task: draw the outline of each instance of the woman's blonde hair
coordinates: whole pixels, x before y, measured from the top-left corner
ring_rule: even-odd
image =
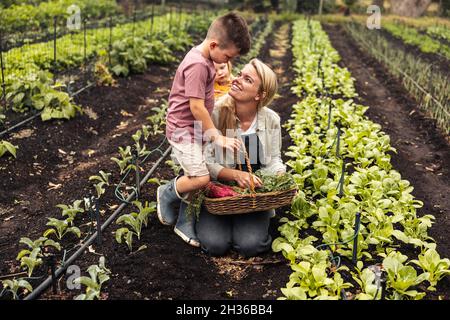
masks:
[[[260,87],[257,93],[260,93],[261,97],[257,106],[258,110],[271,103],[278,89],[278,83],[276,74],[271,68],[257,58],[254,58],[249,62],[255,69],[261,81]],[[222,132],[225,136],[227,129],[236,129],[236,121],[235,102],[233,98],[227,94],[219,100],[216,106],[220,108],[218,129]]]

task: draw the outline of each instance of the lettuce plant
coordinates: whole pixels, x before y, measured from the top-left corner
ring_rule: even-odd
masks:
[[[62,249],[59,243],[45,237],[41,237],[34,241],[28,238],[22,237],[19,242],[28,246],[28,249],[22,249],[17,256],[15,260],[20,260],[21,264],[21,267],[25,267],[28,271],[28,275],[30,278],[34,270],[34,269],[43,263],[42,257],[44,256],[42,252],[44,247],[52,247],[59,251]]]
[[[418,276],[416,271],[413,267],[402,264],[407,260],[408,257],[398,252],[392,251],[383,261],[383,266],[387,273],[387,283],[389,287],[393,289],[391,298],[395,300],[411,299],[418,300],[422,299],[425,295],[425,293],[420,293],[413,288],[430,277],[428,273],[423,273]]]
[[[59,91],[63,86],[60,82],[53,85],[49,73],[42,71],[37,73],[31,73],[14,81],[7,88],[6,98],[11,104],[14,111],[19,112],[24,112],[31,109],[42,110],[41,117],[43,121],[53,119],[69,119],[75,116],[77,111],[81,111],[80,107],[72,103],[71,99],[67,93]]]
[[[116,224],[124,224],[129,227],[123,227],[116,230],[115,235],[116,241],[121,244],[123,238],[131,252],[132,250],[133,237],[135,236],[140,239],[142,228],[143,226],[147,226],[148,222],[148,216],[152,213],[156,211],[156,203],[152,201],[149,205],[147,201],[144,207],[141,202],[137,201],[133,201],[133,204],[138,208],[138,212],[132,212],[129,214],[125,214],[121,216],[116,220]]]
[[[112,161],[116,162],[120,169],[120,174],[122,174],[128,169],[132,159],[131,151],[131,147],[127,146],[126,148],[120,147],[119,148],[119,153],[121,157],[121,159],[114,157],[111,158]]]
[[[11,280],[2,280],[3,288],[6,292],[10,292],[14,300],[18,300],[19,296],[18,291],[21,289],[25,289],[29,292],[33,291],[31,284],[27,281],[23,279],[15,279]]]
[[[72,205],[57,204],[59,205],[55,206],[59,208],[62,210],[62,215],[63,217],[67,216],[68,220],[70,220],[72,224],[73,222],[73,221],[77,215],[77,214],[85,212],[84,211],[84,209],[80,207],[83,201],[81,200],[75,200]]]
[[[74,283],[79,283],[86,286],[86,290],[84,294],[79,295],[74,299],[79,300],[89,300],[100,299],[101,289],[103,284],[110,279],[111,271],[105,267],[105,259],[102,255],[99,260],[99,265],[91,265],[87,270],[89,274],[89,277],[83,276],[74,280]]]
[[[7,153],[7,152],[11,154],[15,159],[16,157],[16,153],[18,146],[14,146],[14,145],[5,140],[0,140],[0,157],[1,157]]]
[[[80,238],[81,234],[81,232],[79,228],[74,226],[69,226],[72,225],[72,219],[68,218],[64,220],[59,220],[55,218],[48,218],[49,222],[45,225],[53,227],[46,230],[43,235],[44,237],[48,237],[50,235],[54,234],[57,238],[57,239],[61,240],[66,234],[71,233]]]
[[[430,285],[427,289],[431,291],[435,291],[438,280],[439,281],[444,277],[450,275],[450,261],[448,258],[442,259],[435,249],[427,249],[419,255],[417,260],[413,260],[410,262],[415,264],[424,270],[428,275],[427,279],[430,283]]]
[[[111,173],[107,173],[101,170],[100,172],[99,170],[99,175],[96,175],[89,177],[89,181],[99,181],[94,186],[96,190],[97,194],[97,198],[100,198],[105,192],[106,191],[105,186],[109,186],[109,178],[111,175]]]

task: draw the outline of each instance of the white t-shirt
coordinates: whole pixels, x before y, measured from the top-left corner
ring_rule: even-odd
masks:
[[[256,115],[253,120],[249,128],[245,131],[243,131],[241,135],[247,135],[254,134],[256,133],[257,123],[257,115]]]

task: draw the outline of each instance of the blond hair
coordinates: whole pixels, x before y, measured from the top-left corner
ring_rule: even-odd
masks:
[[[258,103],[257,110],[259,110],[263,107],[271,103],[278,89],[278,83],[276,74],[270,67],[258,59],[254,58],[249,62],[255,69],[261,82],[258,92],[261,94],[261,98]],[[226,135],[227,129],[236,129],[236,108],[234,99],[227,94],[217,101],[216,107],[220,107],[218,129],[223,133],[221,134]]]

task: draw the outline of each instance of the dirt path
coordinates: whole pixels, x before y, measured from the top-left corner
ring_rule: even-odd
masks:
[[[424,207],[418,211],[419,215],[432,214],[436,219],[429,233],[436,240],[438,252],[444,257],[450,257],[450,245],[448,234],[450,227],[449,212],[450,204],[450,148],[446,141],[433,122],[420,111],[415,101],[408,94],[398,81],[389,75],[388,70],[357,47],[341,27],[332,25],[325,25],[324,28],[327,32],[333,45],[338,51],[342,58],[341,65],[347,67],[356,81],[356,90],[360,96],[359,102],[370,107],[366,115],[375,122],[380,124],[385,132],[390,136],[392,146],[397,149],[397,154],[392,154],[392,163],[394,168],[400,172],[403,178],[409,180],[414,188],[413,195],[424,202]]]

